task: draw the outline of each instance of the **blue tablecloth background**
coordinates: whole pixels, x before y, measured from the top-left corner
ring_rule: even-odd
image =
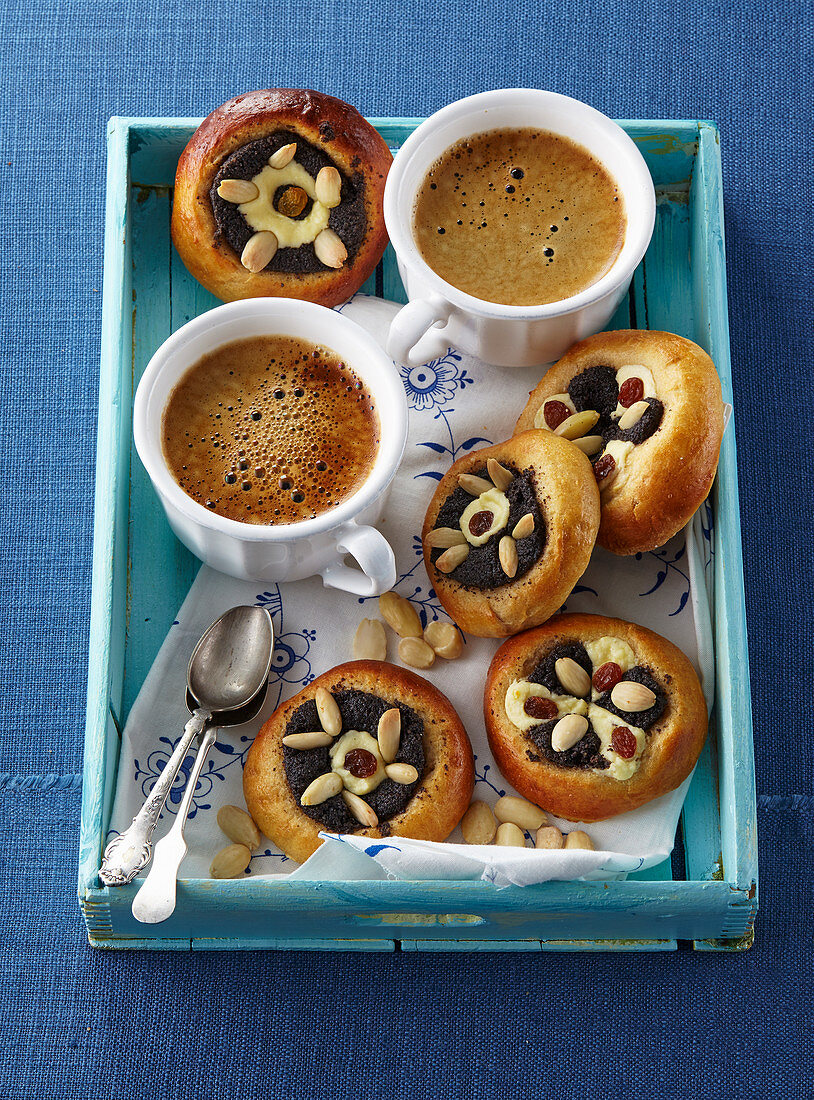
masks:
[[[796,1097],[812,1095],[810,1015],[814,814],[810,715],[811,633],[804,619],[811,587],[812,232],[811,20],[802,3],[713,0],[490,3],[486,0],[185,3],[8,0],[3,19],[1,240],[3,257],[0,560],[0,771],[2,830],[0,1099],[284,1098],[519,1097]],[[114,954],[89,950],[75,897],[92,525],[93,475],[101,301],[105,126],[109,115],[202,115],[236,92],[266,86],[312,87],[335,93],[372,115],[421,115],[474,90],[517,85],[547,87],[583,98],[616,118],[712,118],[722,127],[732,342],[755,725],[762,895],[755,947],[739,955],[584,955]]]

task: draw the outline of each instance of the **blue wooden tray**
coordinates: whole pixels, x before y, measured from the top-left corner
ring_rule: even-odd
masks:
[[[387,950],[670,950],[687,941],[706,951],[749,947],[757,901],[756,830],[751,716],[734,430],[727,430],[712,501],[715,515],[714,600],[717,694],[709,741],[699,764],[682,815],[683,842],[671,860],[622,882],[560,882],[499,890],[484,882],[319,882],[182,880],[175,916],[157,927],[140,926],[129,913],[135,887],[101,889],[97,874],[114,793],[121,730],[131,705],[199,565],[174,538],[131,443],[132,392],[152,353],[169,334],[195,315],[219,303],[189,276],[171,246],[169,231],[172,188],[177,158],[200,120],[113,118],[109,127],[105,265],[88,696],[78,894],[92,945],[109,948],[200,949],[291,948]],[[728,331],[719,138],[714,124],[694,121],[623,122],[643,153],[656,183],[658,206],[654,238],[613,326],[664,329],[690,337],[709,351],[721,375],[725,400],[732,400]],[[391,249],[364,290],[403,302],[405,298]],[[412,132],[419,119],[373,119],[373,123],[394,149]]]

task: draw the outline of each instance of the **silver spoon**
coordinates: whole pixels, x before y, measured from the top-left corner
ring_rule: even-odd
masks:
[[[197,644],[190,659],[187,675],[188,701],[193,712],[180,740],[139,812],[125,831],[111,841],[105,850],[99,876],[106,886],[119,886],[130,882],[149,861],[152,853],[151,838],[173,783],[195,737],[202,733],[217,714],[217,725],[229,725],[244,721],[246,710],[264,690],[270,671],[274,641],[272,619],[266,608],[239,606],[228,611],[209,627]]]
[[[224,723],[232,726],[249,721],[258,714],[265,700],[266,692],[265,688],[245,707],[231,714],[231,722],[220,723],[220,714],[213,715],[212,724],[203,735],[187,783],[183,798],[170,831],[156,845],[150,871],[134,899],[131,907],[133,915],[139,922],[154,924],[167,919],[174,911],[176,904],[176,890],[178,869],[188,850],[184,835],[184,829],[198,780],[209,751],[216,738],[217,727]],[[195,702],[188,691],[187,704],[190,710],[194,710]]]

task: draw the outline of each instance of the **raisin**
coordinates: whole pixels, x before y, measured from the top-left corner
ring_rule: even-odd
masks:
[[[351,750],[347,753],[344,759],[344,766],[355,778],[366,778],[372,775],[376,772],[378,765],[376,758],[372,753],[367,750],[360,748]]]
[[[621,680],[623,674],[619,665],[614,662],[607,662],[598,668],[593,675],[593,685],[599,693],[611,690],[613,686]]]
[[[553,431],[565,420],[572,415],[571,411],[565,403],[560,401],[547,401],[544,406],[544,418],[548,427]]]
[[[621,757],[625,759],[630,759],[634,757],[637,749],[637,744],[636,737],[628,727],[622,726],[613,728],[611,743],[611,748]]]
[[[279,197],[276,207],[279,213],[291,218],[296,218],[304,209],[308,201],[308,196],[302,188],[296,186],[292,186],[287,188]]]
[[[478,537],[488,532],[493,522],[494,514],[490,511],[485,510],[476,513],[472,516],[469,522],[469,530],[473,536]]]
[[[594,474],[597,481],[601,482],[611,475],[615,469],[616,465],[615,461],[611,455],[605,453],[594,465]]]
[[[631,406],[642,399],[644,394],[644,385],[642,379],[637,377],[632,377],[623,382],[619,391],[619,403],[626,408]]]
[[[525,702],[524,707],[524,712],[531,717],[542,720],[549,720],[558,716],[558,709],[557,705],[554,701],[538,696],[529,696]]]

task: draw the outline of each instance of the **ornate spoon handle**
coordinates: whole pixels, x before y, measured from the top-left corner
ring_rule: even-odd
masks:
[[[212,715],[205,709],[196,709],[185,727],[183,735],[157,780],[141,809],[127,829],[109,843],[104,853],[99,876],[106,886],[120,886],[130,882],[149,861],[152,853],[151,838],[173,783],[193,741],[205,728]]]
[[[202,738],[182,801],[171,829],[156,845],[150,871],[132,903],[132,915],[142,923],[158,923],[167,919],[174,911],[176,904],[176,883],[178,870],[187,852],[184,829],[199,777],[209,751],[216,738],[216,730],[210,727]]]

